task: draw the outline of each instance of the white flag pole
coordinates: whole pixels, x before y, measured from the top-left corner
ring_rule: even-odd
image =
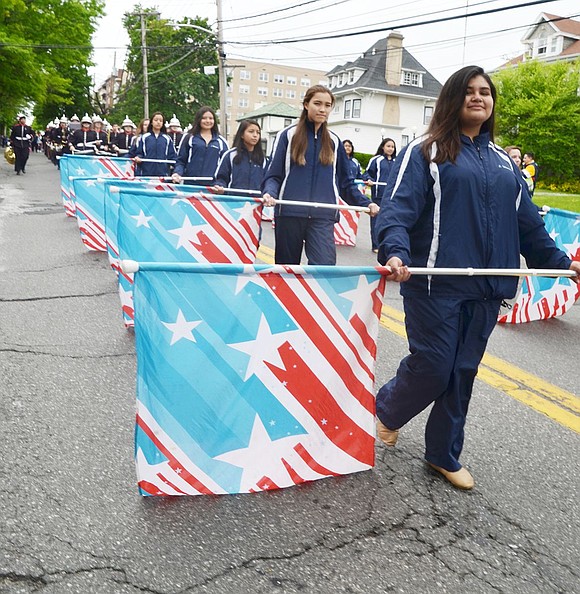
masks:
[[[370,180],[367,181],[373,181],[373,185],[382,185],[386,186],[387,184],[387,182],[381,182]],[[362,179],[354,179],[355,183],[365,183],[366,185],[366,181]]]
[[[409,267],[408,270],[413,275],[423,275],[438,276],[442,275],[457,276],[531,276],[554,277],[573,277],[577,275],[574,271],[566,269],[516,269],[494,268],[435,268]]]
[[[164,163],[175,164],[176,162],[175,160],[161,159],[154,159],[140,158],[139,162],[138,163],[135,159],[137,158],[133,158],[134,162],[138,164],[142,162],[160,163]]]
[[[358,212],[363,212],[367,213],[371,210],[367,207],[363,207],[347,205],[301,201],[289,200],[280,200],[276,199],[275,202],[276,205],[299,206],[305,206],[315,208],[329,209],[342,210],[350,210]]]

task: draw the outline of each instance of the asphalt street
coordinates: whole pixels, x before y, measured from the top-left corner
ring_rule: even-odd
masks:
[[[424,414],[403,428],[397,447],[388,450],[378,443],[376,467],[371,471],[258,494],[213,497],[145,498],[138,495],[133,457],[135,406],[135,366],[134,335],[123,327],[115,279],[104,254],[87,251],[81,243],[76,222],[63,213],[57,171],[42,154],[32,154],[25,176],[16,176],[5,160],[0,165],[0,593],[281,593],[580,593],[579,434],[570,426],[529,406],[538,391],[554,394],[552,411],[568,398],[568,413],[579,407],[578,372],[580,304],[559,319],[496,329],[487,352],[499,360],[494,372],[476,381],[462,460],[475,476],[476,486],[472,492],[457,491],[425,466],[423,459]],[[387,382],[406,352],[406,340],[384,324],[380,331],[376,384]],[[366,219],[362,218],[358,246],[338,250],[341,264],[373,264]],[[402,310],[397,286],[389,283],[384,304],[396,311]],[[264,244],[272,246],[272,231],[265,225]],[[501,366],[503,380],[496,380]]]

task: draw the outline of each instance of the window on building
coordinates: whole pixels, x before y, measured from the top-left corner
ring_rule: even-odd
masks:
[[[422,74],[417,72],[407,71],[402,71],[402,79],[401,84],[411,86],[422,87]]]
[[[249,85],[244,85],[240,84],[239,87],[239,93],[242,94],[249,94],[250,90],[250,89]]]
[[[300,99],[304,99],[306,94],[305,90],[304,92],[303,90],[300,94]]]
[[[537,44],[537,53],[538,55],[542,55],[546,54],[547,50],[547,39],[543,38],[542,39],[538,39]]]
[[[430,122],[433,114],[434,108],[433,106],[425,106],[424,108],[423,123],[424,125],[428,125]]]
[[[238,99],[238,107],[243,108],[247,108],[249,105],[249,100],[246,98],[242,98]],[[239,117],[240,117],[239,113],[238,116]]]
[[[348,72],[348,82],[350,83],[354,82],[354,70],[352,70]]]
[[[311,82],[310,79],[306,78],[301,78],[301,86],[306,87],[308,87],[307,88],[311,86]]]
[[[287,76],[286,79],[287,84],[290,85],[295,86],[297,83],[297,78],[292,76]]]
[[[352,109],[352,117],[355,118],[360,118],[361,114],[361,99],[355,99],[353,100]]]
[[[226,92],[231,93],[233,92],[233,86],[231,82],[228,82],[226,86]]]
[[[227,97],[226,100],[226,105],[227,107],[231,107],[233,104],[233,98],[231,97]]]
[[[258,95],[263,96],[268,96],[268,88],[266,87],[258,87],[257,91]]]
[[[335,76],[333,76],[331,80],[331,86],[334,87],[337,85],[337,77]]]
[[[294,90],[287,89],[286,92],[286,98],[293,99],[297,98],[296,97],[296,91]]]
[[[246,70],[240,70],[240,80],[250,80],[251,78],[251,72],[250,72]]]
[[[550,39],[550,53],[554,54],[558,52],[558,37],[553,35]]]
[[[344,73],[340,73],[338,77],[338,86],[342,86],[344,83]]]
[[[292,119],[288,118],[285,118],[284,121],[284,127],[290,126],[292,123]]]
[[[258,76],[259,81],[264,82],[268,82],[269,80],[269,73],[265,72],[260,72]]]
[[[281,84],[285,83],[284,82],[284,76],[281,74],[275,74],[274,77],[274,83]]]
[[[349,119],[351,117],[351,113],[352,101],[350,100],[345,100],[344,105],[344,117],[345,119]]]
[[[408,145],[409,143],[409,136],[407,135],[402,135],[401,138],[401,143],[403,147]]]
[[[277,97],[279,98],[283,97],[283,90],[279,88],[274,88],[273,91],[273,97]]]

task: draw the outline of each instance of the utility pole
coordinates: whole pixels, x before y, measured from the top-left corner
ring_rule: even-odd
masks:
[[[160,12],[142,12],[133,14],[140,17],[141,33],[141,48],[142,54],[143,76],[144,111],[144,119],[149,119],[149,89],[148,70],[147,57],[146,34],[146,29],[145,16],[153,16],[157,17],[160,16]]]
[[[217,14],[217,40],[219,89],[220,109],[220,122],[222,135],[227,138],[228,132],[228,127],[226,105],[227,74],[225,67],[225,62],[226,56],[224,50],[222,19],[222,5],[221,0],[216,0]]]

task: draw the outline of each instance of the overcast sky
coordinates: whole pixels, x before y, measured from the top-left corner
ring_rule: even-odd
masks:
[[[237,0],[222,0],[226,56],[326,70],[356,58],[377,40],[387,35],[389,31],[370,33],[321,41],[261,45],[253,45],[258,42],[282,40],[298,37],[320,37],[396,26],[404,36],[404,47],[443,83],[453,71],[467,64],[477,64],[489,70],[522,53],[521,40],[528,28],[542,12],[580,19],[580,0],[559,0],[537,4],[503,0],[392,0],[254,0],[248,3]],[[93,40],[95,68],[90,71],[98,85],[111,73],[114,66],[123,68],[128,37],[122,25],[123,14],[133,10],[137,2],[122,0],[106,0],[106,16],[102,18]],[[156,7],[163,18],[179,20],[186,16],[206,17],[215,31],[216,0],[140,0],[142,7]],[[519,4],[523,7],[487,15],[462,18],[466,15]],[[458,15],[463,17],[452,21],[404,27],[408,25]]]

